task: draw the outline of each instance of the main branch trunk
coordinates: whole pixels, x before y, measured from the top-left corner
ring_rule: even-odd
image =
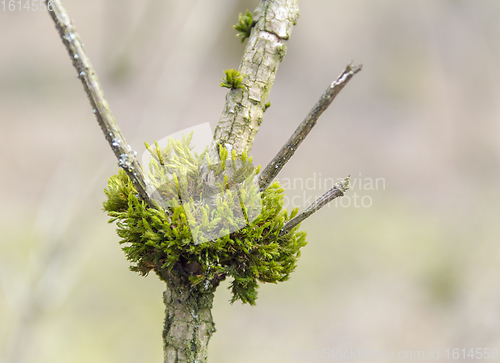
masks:
[[[292,28],[299,15],[298,0],[262,0],[254,13],[255,25],[252,30],[239,69],[243,79],[243,89],[236,89],[229,91],[226,97],[226,104],[214,134],[214,138],[211,148],[211,156],[214,157],[217,150],[216,144],[233,149],[239,155],[251,149],[254,138],[262,122],[268,96],[274,82],[279,63],[283,60],[286,52],[286,44],[291,34]]]
[[[170,278],[167,283],[167,287],[164,293],[164,301],[166,308],[166,314],[163,333],[164,351],[164,363],[202,363],[207,362],[207,354],[208,342],[215,330],[215,326],[212,316],[211,311],[213,304],[214,292],[212,286],[208,287],[206,291],[199,289],[195,289],[191,286],[176,279]]]

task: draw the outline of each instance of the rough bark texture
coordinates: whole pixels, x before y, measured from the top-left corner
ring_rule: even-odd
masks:
[[[299,16],[298,5],[298,0],[262,0],[255,11],[254,16],[255,25],[252,30],[239,70],[243,78],[244,89],[231,89],[226,97],[226,104],[214,134],[214,140],[211,148],[212,156],[216,156],[217,144],[233,149],[239,154],[251,149],[254,138],[262,122],[266,101],[269,93],[274,82],[279,63],[283,60],[286,52],[286,43],[290,36],[292,28]]]
[[[207,355],[208,343],[215,330],[215,326],[211,312],[215,288],[212,283],[207,281],[206,285],[200,284],[194,289],[187,278],[183,278],[175,272],[167,273],[163,277],[167,282],[167,287],[164,293],[164,301],[166,308],[163,336],[164,352],[164,363],[202,363],[207,362]]]

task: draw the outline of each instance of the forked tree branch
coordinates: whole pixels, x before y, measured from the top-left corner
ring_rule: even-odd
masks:
[[[154,194],[154,189],[144,173],[143,169],[136,156],[136,153],[130,146],[122,135],[114,119],[99,82],[95,71],[91,64],[90,60],[86,54],[79,36],[66,11],[59,0],[50,0],[54,10],[48,12],[52,18],[75,67],[89,99],[94,114],[103,132],[105,137],[118,160],[119,166],[124,169],[134,184],[141,198],[148,203],[149,206],[153,206],[150,196]]]
[[[226,97],[226,104],[214,134],[214,138],[211,148],[211,157],[217,156],[217,144],[236,150],[236,154],[240,155],[245,151],[250,151],[254,138],[261,125],[268,95],[274,82],[279,63],[283,60],[286,53],[286,44],[291,34],[292,28],[296,22],[299,15],[298,6],[298,0],[261,0],[254,13],[253,19],[255,24],[252,29],[240,66],[239,71],[243,77],[243,89],[231,89]]]
[[[232,89],[226,97],[226,104],[216,130],[211,148],[212,157],[217,151],[217,145],[229,146],[239,154],[250,150],[255,136],[260,126],[266,106],[267,98],[274,81],[278,66],[286,52],[286,43],[290,36],[291,30],[298,17],[298,0],[261,0],[255,12],[254,23],[239,70],[243,78],[243,89]],[[164,298],[166,309],[166,316],[163,335],[165,362],[186,363],[206,363],[206,353],[209,340],[215,330],[211,314],[215,286],[207,285],[205,293],[196,293],[189,279],[185,275],[169,273],[161,278],[168,282]],[[137,159],[136,154],[126,142],[115,122],[96,75],[73,24],[59,0],[51,0],[54,9],[50,14],[68,51],[89,99],[96,118],[121,167],[126,171],[142,198],[152,207],[158,205],[153,200],[154,190]],[[319,116],[328,106],[336,95],[361,67],[349,65],[339,79],[333,83],[289,141],[261,175],[261,190],[265,189],[289,159],[316,122]],[[349,187],[349,178],[338,183],[299,215],[287,222],[279,234],[286,234],[301,222],[330,201],[337,197],[342,196]]]
[[[362,69],[362,65],[356,66],[349,64],[336,81],[332,82],[312,109],[287,142],[261,173],[258,181],[261,192],[267,188],[279,173],[283,167],[295,153],[298,147],[316,124],[318,119],[321,115],[329,106],[338,94],[354,75]]]
[[[349,188],[350,177],[347,178],[335,184],[331,189],[326,192],[319,198],[312,203],[305,211],[288,221],[284,226],[280,232],[279,236],[282,236],[286,234],[300,223],[307,218],[334,199],[338,197],[344,196],[346,190],[350,189]]]

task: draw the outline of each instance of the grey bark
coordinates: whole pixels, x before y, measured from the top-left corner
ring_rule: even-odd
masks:
[[[164,363],[194,362],[201,363],[207,362],[207,352],[209,340],[215,331],[215,326],[211,312],[214,296],[215,286],[209,281],[194,288],[186,278],[175,271],[170,273],[165,272],[163,278],[167,283],[167,287],[164,293],[165,317],[163,334],[164,350]]]
[[[226,104],[215,131],[211,151],[212,157],[217,157],[217,144],[236,150],[236,154],[240,154],[251,149],[254,138],[261,125],[268,95],[274,82],[277,70],[286,53],[286,44],[291,34],[292,28],[296,22],[299,15],[298,0],[262,0],[254,12],[254,19],[256,23],[251,32],[239,69],[242,76],[244,89],[230,90],[226,97]]]

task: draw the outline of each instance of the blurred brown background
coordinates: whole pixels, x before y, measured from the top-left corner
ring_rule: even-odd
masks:
[[[365,349],[375,351],[425,351],[440,349],[440,360],[446,362],[444,348],[500,348],[500,2],[493,0],[353,0],[301,0],[301,16],[295,28],[270,97],[271,104],[252,151],[256,165],[269,162],[329,84],[352,59],[365,67],[344,89],[279,177],[284,181],[350,177],[358,181],[349,193],[359,204],[329,205],[301,225],[310,234],[297,269],[287,283],[261,287],[257,306],[228,305],[227,281],[218,291],[213,312],[218,331],[210,342],[210,362],[295,362],[299,351]],[[153,274],[145,279],[129,271],[114,230],[101,210],[107,178],[118,171],[117,163],[96,123],[77,75],[46,11],[3,11],[0,3],[0,362],[73,362],[162,362],[163,285]],[[77,27],[123,133],[134,149],[142,153],[144,143],[207,121],[214,129],[223,107],[226,90],[218,87],[225,68],[237,68],[243,49],[232,28],[240,11],[253,10],[259,1],[229,0],[201,1],[64,0],[64,4]],[[292,185],[286,195],[301,206],[325,191],[324,185],[301,190]],[[369,180],[384,180],[371,190]]]

